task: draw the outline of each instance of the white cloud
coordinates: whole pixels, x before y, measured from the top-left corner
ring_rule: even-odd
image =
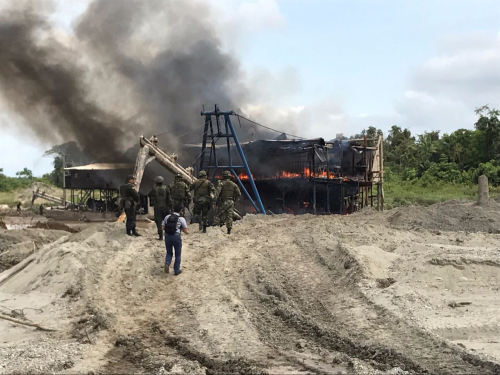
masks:
[[[242,48],[246,48],[245,40],[255,37],[255,34],[271,30],[279,30],[284,28],[288,25],[286,18],[282,13],[277,0],[207,0],[212,7],[210,14],[214,25],[218,32],[226,49],[233,51],[237,51]]]
[[[208,1],[217,8],[212,13],[216,16],[218,20],[229,24],[236,27],[239,31],[243,30],[253,32],[266,30],[279,29],[286,26],[286,19],[281,12],[277,0],[210,0]]]
[[[476,117],[473,110],[487,103],[496,108],[500,107],[500,41],[496,35],[489,35],[482,33],[471,33],[473,34],[448,36],[440,41],[438,56],[432,58],[425,62],[412,73],[409,87],[400,100],[396,101],[395,108],[400,118],[400,126],[409,128],[415,133],[420,133],[426,130],[440,130],[444,132],[451,132],[459,128],[473,128]]]
[[[414,100],[426,103],[434,103],[436,102],[434,98],[427,94],[422,92],[412,91],[414,90],[409,90],[405,92],[404,97],[405,99]]]

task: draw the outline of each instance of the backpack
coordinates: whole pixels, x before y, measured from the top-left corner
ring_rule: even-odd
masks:
[[[167,220],[166,222],[165,229],[165,233],[169,235],[173,235],[176,233],[179,216],[175,215],[176,214],[171,214]]]
[[[161,186],[156,189],[155,196],[155,204],[159,207],[166,207],[166,198],[167,192],[166,194],[167,187],[165,186]]]
[[[171,190],[172,196],[173,199],[182,200],[185,198],[185,186],[183,182],[175,182],[173,185]]]

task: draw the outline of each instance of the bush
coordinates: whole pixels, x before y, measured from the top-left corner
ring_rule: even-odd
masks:
[[[39,178],[33,177],[32,172],[26,168],[22,171],[16,173],[17,177],[10,177],[6,176],[2,173],[2,169],[0,167],[0,192],[11,192],[19,189],[23,189],[31,186],[35,182],[40,182],[51,185],[51,182],[45,177]]]
[[[473,181],[477,184],[479,176],[484,175],[488,178],[490,184],[494,186],[500,186],[500,167],[498,166],[496,161],[491,161],[486,163],[480,163],[477,169],[474,170],[473,177]]]
[[[423,180],[428,182],[441,181],[449,183],[454,183],[461,184],[471,182],[468,179],[468,175],[463,173],[463,172],[456,163],[446,162],[442,162],[438,163],[431,163],[428,169],[423,173],[422,178]]]

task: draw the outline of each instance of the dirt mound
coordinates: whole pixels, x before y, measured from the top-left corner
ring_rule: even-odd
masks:
[[[50,221],[46,221],[42,222],[39,221],[34,225],[30,227],[33,228],[45,229],[54,230],[58,230],[65,231],[71,233],[77,233],[80,231],[67,225],[63,223],[58,222],[48,220]]]
[[[15,340],[6,345],[0,343],[0,364],[10,371],[24,372],[36,368],[79,373],[85,372],[210,373],[360,373],[401,374],[406,372],[445,374],[491,374],[500,372],[500,349],[491,342],[500,325],[497,296],[500,280],[497,236],[492,234],[436,233],[395,228],[384,219],[392,213],[373,213],[326,217],[279,215],[273,217],[249,216],[235,224],[232,236],[225,234],[224,228],[209,228],[207,235],[197,232],[184,236],[182,276],[163,274],[164,244],[155,240],[155,229],[142,230],[144,237],[132,238],[124,235],[123,224],[96,225],[75,234],[66,233],[0,276],[0,298],[4,307],[24,311],[26,318],[59,331],[55,333],[42,333],[0,322],[0,328],[6,337],[19,337],[39,354],[46,348],[36,344],[42,335],[54,344],[50,358],[29,358],[29,352],[16,351]],[[2,353],[15,353],[16,364],[7,361]],[[466,329],[474,320],[477,328]],[[76,354],[68,362],[68,353]],[[25,310],[26,305],[37,310]]]
[[[403,207],[391,210],[386,213],[390,225],[395,228],[413,229],[422,228],[432,230],[476,232],[500,233],[500,205],[493,201],[487,206],[479,206],[473,203],[456,201],[447,202],[433,205],[426,208],[417,206]]]
[[[45,245],[53,242],[67,234],[61,231],[56,231],[46,230],[42,231],[33,229],[18,229],[14,230],[4,231],[0,232],[0,272],[10,268],[23,260],[30,255],[37,251]]]

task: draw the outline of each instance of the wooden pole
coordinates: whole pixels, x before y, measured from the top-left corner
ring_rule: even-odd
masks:
[[[37,328],[43,331],[56,331],[55,329],[51,329],[43,327],[38,324],[27,322],[12,318],[11,317],[0,314],[0,319],[3,319],[17,324],[29,326]]]
[[[384,164],[383,166],[384,155],[383,134],[380,134],[379,137],[379,174],[380,194],[380,210],[383,211],[384,209],[384,192],[383,188],[384,176]]]
[[[481,175],[478,180],[478,204],[482,206],[487,205],[489,202],[489,190],[488,179],[485,175]]]

